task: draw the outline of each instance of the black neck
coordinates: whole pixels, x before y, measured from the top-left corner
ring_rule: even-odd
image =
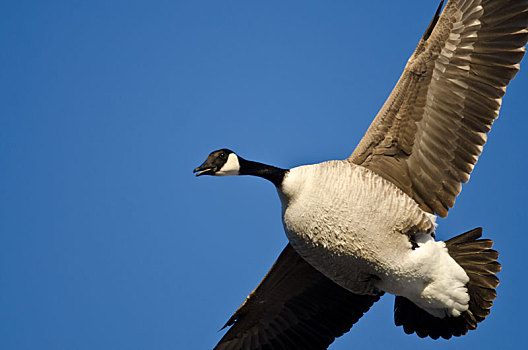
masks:
[[[280,187],[287,171],[287,170],[268,165],[239,158],[240,170],[240,175],[251,175],[261,177],[270,181],[277,187]]]

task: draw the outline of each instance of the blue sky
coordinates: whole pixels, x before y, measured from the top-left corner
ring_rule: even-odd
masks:
[[[191,172],[212,150],[227,146],[246,158],[285,167],[345,158],[351,153],[394,84],[437,7],[437,1],[412,0],[395,2],[307,1],[37,1],[3,2],[0,6],[0,248],[0,348],[8,350],[43,349],[209,349],[221,338],[220,328],[267,271],[286,243],[280,220],[280,203],[272,185],[261,179],[242,177],[196,179]],[[489,318],[475,331],[460,339],[433,341],[407,335],[393,325],[393,296],[386,296],[346,335],[335,342],[331,349],[371,348],[494,349],[507,343],[518,349],[528,345],[525,332],[526,296],[526,200],[527,196],[525,146],[528,67],[524,67],[509,88],[500,114],[469,184],[465,186],[447,220],[439,220],[438,237],[444,239],[482,225],[486,236],[495,240],[503,267],[497,300]]]

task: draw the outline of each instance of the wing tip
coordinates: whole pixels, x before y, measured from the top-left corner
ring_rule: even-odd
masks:
[[[441,1],[438,7],[434,16],[426,30],[422,38],[423,41],[427,41],[428,39],[431,35],[439,19],[440,15],[444,2],[444,0],[441,0]]]

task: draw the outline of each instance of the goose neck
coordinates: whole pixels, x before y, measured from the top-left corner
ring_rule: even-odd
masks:
[[[280,187],[287,171],[288,170],[261,163],[247,160],[243,159],[240,159],[240,175],[248,175],[257,176],[265,179],[273,183],[276,187]]]

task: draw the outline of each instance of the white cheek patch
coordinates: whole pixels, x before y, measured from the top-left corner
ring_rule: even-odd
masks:
[[[235,175],[239,175],[240,168],[240,164],[239,163],[238,158],[234,153],[230,153],[226,162],[219,171],[218,171],[213,175],[220,176]]]

